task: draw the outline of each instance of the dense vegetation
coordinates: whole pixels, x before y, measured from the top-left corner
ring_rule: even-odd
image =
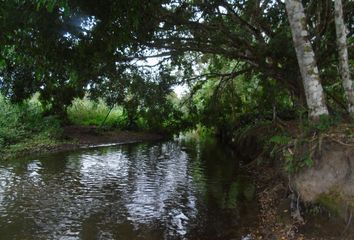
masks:
[[[353,66],[354,2],[343,1],[343,19],[348,29],[347,46],[337,44],[338,34],[333,4],[331,0],[302,1],[307,23],[304,27],[304,50],[317,57],[308,64],[312,69],[306,71],[319,83],[320,89],[314,89],[301,66],[309,59],[301,60],[296,43],[296,35],[290,6],[301,1],[227,1],[167,1],[163,0],[149,1],[143,4],[139,0],[129,1],[46,0],[16,1],[0,0],[1,5],[0,24],[0,89],[2,93],[0,120],[0,146],[9,146],[40,136],[58,136],[59,122],[62,126],[70,124],[103,126],[127,130],[142,130],[170,134],[200,125],[206,126],[223,138],[232,139],[240,127],[268,121],[305,120],[309,116],[314,120],[319,120],[318,105],[328,110],[330,117],[348,119],[352,112],[352,85],[344,84],[342,58],[343,52],[336,49],[347,49],[349,62]],[[185,85],[190,92],[179,99],[172,90],[175,85]],[[37,101],[30,100],[35,94]],[[326,115],[327,111],[319,112]]]
[[[20,104],[12,104],[2,96],[0,96],[0,149],[0,154],[10,154],[13,152],[21,151],[40,145],[51,145],[56,144],[57,140],[56,140],[60,135],[60,122],[55,116],[44,116],[43,113],[44,110],[42,106],[35,97]]]

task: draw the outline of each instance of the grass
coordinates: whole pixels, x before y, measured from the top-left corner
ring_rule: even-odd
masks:
[[[10,158],[28,153],[40,152],[53,149],[62,144],[68,142],[62,139],[62,128],[60,120],[53,116],[46,116],[44,108],[39,100],[39,94],[35,94],[32,98],[20,103],[13,103],[0,94],[0,159]],[[67,116],[71,124],[81,126],[92,126],[113,128],[122,130],[127,128],[127,116],[122,107],[118,106],[111,108],[102,100],[94,101],[86,97],[82,99],[75,99],[67,109]],[[156,119],[156,115],[148,115],[139,115],[136,121],[137,129],[144,131],[159,129],[163,130],[164,124],[169,121],[165,128],[167,129],[175,118],[168,119],[161,118]]]
[[[29,154],[45,152],[48,150],[53,149],[63,143],[62,141],[56,138],[49,138],[47,135],[43,134],[38,134],[29,139],[24,139],[24,140],[8,146],[3,150],[0,159],[8,159]]]
[[[104,122],[104,126],[120,128],[125,125],[125,118],[123,113],[123,109],[120,107],[113,107],[111,111],[107,104],[103,100],[95,101],[89,99],[86,97],[82,99],[75,99],[70,106],[67,111],[70,122],[76,125],[93,126],[101,126]],[[109,112],[108,118],[106,117]]]

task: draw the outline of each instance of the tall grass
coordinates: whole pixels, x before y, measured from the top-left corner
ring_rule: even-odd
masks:
[[[111,110],[103,100],[95,101],[89,99],[86,97],[82,99],[75,99],[70,106],[67,111],[70,122],[76,125],[95,126],[100,126],[104,123],[104,126],[122,128],[125,124],[126,120],[123,113],[123,109],[120,107],[115,107]],[[109,114],[107,118],[108,112]]]

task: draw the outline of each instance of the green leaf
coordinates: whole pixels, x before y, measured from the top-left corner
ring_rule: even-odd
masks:
[[[308,167],[312,167],[314,165],[314,161],[313,160],[310,156],[306,156],[303,161],[304,161],[305,165]]]
[[[285,145],[289,143],[291,139],[290,137],[282,135],[276,135],[272,137],[269,141],[272,143],[274,143],[280,145]]]

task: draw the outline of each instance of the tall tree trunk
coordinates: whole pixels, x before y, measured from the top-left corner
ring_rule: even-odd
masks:
[[[301,74],[304,86],[306,98],[307,105],[309,110],[309,117],[313,120],[318,119],[320,115],[328,115],[328,110],[326,105],[322,86],[320,82],[320,79],[313,49],[310,42],[308,37],[308,33],[306,23],[306,18],[301,0],[285,0],[286,7],[288,18],[290,25],[292,33],[293,41]]]
[[[335,14],[335,22],[337,41],[338,50],[339,58],[339,68],[343,86],[347,100],[348,104],[348,110],[351,115],[354,116],[354,96],[353,81],[351,80],[348,59],[347,41],[346,34],[346,29],[343,18],[342,0],[334,0]]]

